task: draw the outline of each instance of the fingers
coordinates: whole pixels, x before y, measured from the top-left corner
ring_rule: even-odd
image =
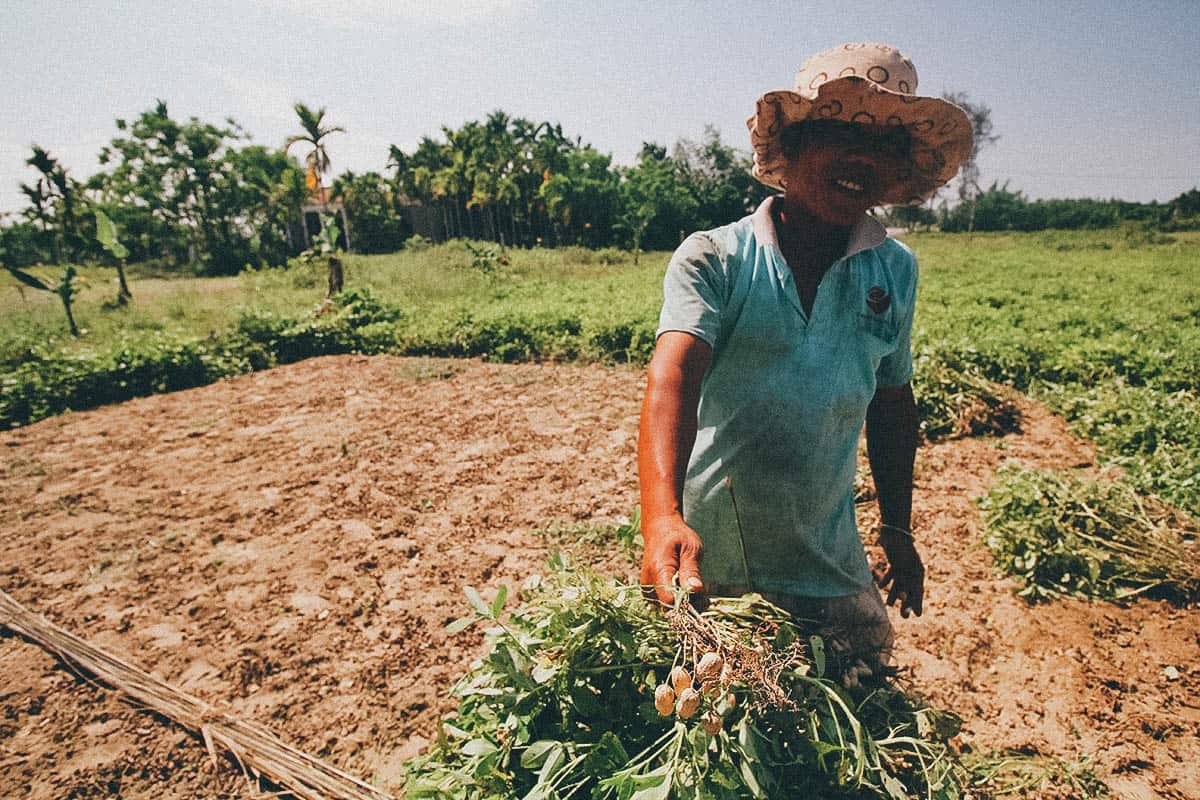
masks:
[[[903,584],[897,580],[892,586],[887,598],[887,606],[897,604],[899,608],[902,618],[907,618],[911,615],[921,616],[923,612],[923,587],[919,585],[914,587]]]
[[[684,545],[680,550],[680,560],[678,572],[680,585],[689,591],[695,593],[702,592],[704,588],[700,575],[700,566],[699,553],[693,548]]]
[[[674,604],[676,597],[675,587],[682,587],[693,596],[693,602],[698,602],[704,588],[700,573],[701,546],[698,538],[692,533],[693,542],[684,537],[667,543],[662,547],[647,551],[643,561],[642,582],[648,596],[652,594],[661,604],[669,606]]]
[[[919,617],[923,614],[923,589],[922,589],[914,592],[913,597],[910,603],[914,614]]]
[[[669,606],[673,605],[675,598],[673,588],[676,571],[674,564],[660,564],[655,574],[654,583],[654,589],[656,596],[660,603]]]
[[[893,579],[893,570],[889,567],[887,570],[877,577],[877,583],[880,588],[886,588]]]

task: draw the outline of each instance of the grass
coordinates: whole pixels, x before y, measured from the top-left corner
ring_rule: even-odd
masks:
[[[1070,761],[1036,753],[1017,751],[1004,751],[963,756],[962,764],[967,776],[964,782],[974,797],[977,792],[988,798],[1024,798],[1067,797],[1079,800],[1092,800],[1111,796],[1109,788],[1091,769],[1089,760]]]
[[[369,287],[381,301],[403,308],[413,320],[427,320],[426,330],[437,323],[470,314],[494,317],[509,313],[568,313],[593,319],[656,315],[662,267],[668,254],[645,254],[635,269],[632,254],[574,248],[510,251],[511,264],[489,275],[471,267],[471,254],[458,242],[418,251],[378,256],[345,256],[347,287]],[[83,286],[74,307],[78,324],[88,334],[74,341],[67,332],[58,297],[28,289],[6,276],[0,279],[0,368],[16,366],[24,349],[32,345],[73,353],[108,348],[124,338],[146,331],[204,338],[228,330],[245,313],[265,313],[292,318],[319,305],[326,289],[323,264],[295,264],[290,269],[265,270],[224,278],[166,277],[130,278],[135,301],[126,308],[113,307],[115,273],[109,267],[79,267]],[[58,274],[58,268],[40,267],[29,271],[48,281]]]

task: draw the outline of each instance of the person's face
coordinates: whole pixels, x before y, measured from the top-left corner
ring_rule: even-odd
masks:
[[[821,120],[806,125],[799,139],[796,157],[787,160],[784,173],[787,200],[801,205],[821,220],[835,225],[852,226],[866,210],[879,204],[884,194],[908,163],[910,151],[907,133],[901,128],[853,124],[830,120]]]

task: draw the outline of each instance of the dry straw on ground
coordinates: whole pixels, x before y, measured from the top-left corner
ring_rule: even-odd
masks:
[[[0,590],[0,624],[44,648],[65,661],[126,694],[137,703],[168,718],[202,737],[215,765],[218,750],[227,751],[242,767],[248,778],[264,777],[301,800],[390,800],[390,795],[284,743],[269,730],[259,725],[234,719],[142,670],[92,645],[23,607],[9,595]]]

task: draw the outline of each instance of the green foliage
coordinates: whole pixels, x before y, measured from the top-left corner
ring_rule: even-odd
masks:
[[[318,234],[312,237],[313,249],[323,255],[333,254],[340,251],[341,232],[337,223],[337,218],[332,214],[321,214],[321,228]]]
[[[431,240],[419,234],[416,234],[406,239],[403,244],[403,249],[410,252],[422,252],[429,249],[433,244]]]
[[[283,318],[267,313],[245,313],[230,333],[204,339],[187,338],[156,332],[140,337],[127,337],[109,351],[87,351],[76,355],[49,354],[36,350],[25,350],[23,363],[0,379],[0,428],[9,428],[69,410],[80,410],[141,396],[202,386],[225,377],[317,356],[352,352],[373,354],[391,351],[397,346],[396,325],[402,318],[400,310],[380,301],[368,288],[358,288],[338,295],[332,313],[298,319]]]
[[[561,243],[597,247],[613,243],[613,229],[620,202],[618,173],[611,169],[611,158],[588,146],[569,150],[566,154],[560,171],[551,173],[538,189],[538,195],[544,202],[547,215],[557,226],[557,231]]]
[[[558,557],[547,580],[530,579],[522,590],[524,605],[505,620],[502,611],[507,598],[503,587],[489,603],[470,587],[465,590],[474,613],[449,627],[456,632],[477,621],[489,625],[489,651],[454,690],[461,700],[457,714],[445,720],[437,743],[407,766],[406,798],[638,798],[864,797],[905,798],[915,794],[932,798],[958,798],[958,786],[943,739],[957,731],[951,720],[885,687],[850,694],[807,663],[787,670],[777,679],[796,708],[781,710],[755,702],[751,684],[739,682],[730,685],[737,702],[708,700],[710,706],[723,709],[721,730],[707,734],[699,719],[662,718],[654,709],[653,692],[679,658],[681,642],[674,627],[644,600],[639,586],[623,586],[592,574],[567,570]],[[740,642],[763,645],[784,659],[806,635],[786,613],[751,597],[719,602],[702,618]]]
[[[286,230],[280,225],[298,213],[303,197],[303,174],[284,154],[256,146],[237,147],[245,137],[233,121],[225,128],[192,119],[184,123],[171,118],[162,101],[130,123],[118,119],[117,127],[122,134],[101,150],[100,163],[110,168],[88,181],[114,222],[123,230],[132,261],[164,258],[175,264],[193,264],[207,274],[233,274],[249,264],[280,264],[287,256]]]
[[[1200,599],[1200,579],[1195,524],[1153,497],[1145,496],[1121,480],[1099,481],[1008,464],[998,472],[995,486],[980,502],[986,521],[986,541],[1002,570],[1019,578],[1025,586],[1017,593],[1033,601],[1068,595],[1118,601],[1149,592],[1185,604]]]
[[[491,274],[503,266],[507,266],[510,262],[508,254],[501,248],[487,244],[476,246],[470,242],[464,240],[463,244],[472,255],[471,267],[485,274]]]
[[[1187,229],[1186,220],[1193,216],[1191,195],[1186,193],[1167,204],[1142,204],[1117,200],[1073,199],[1047,199],[1030,201],[1018,190],[1009,190],[1006,184],[994,183],[971,200],[964,202],[945,212],[939,220],[941,231],[952,233],[968,231],[973,223],[974,231],[1040,231],[1050,229],[1102,229],[1120,226],[1128,238],[1136,244],[1153,243],[1170,243],[1161,237],[1162,229]]]
[[[1018,430],[1020,416],[1014,391],[986,379],[978,365],[953,353],[922,348],[914,356],[914,372],[913,383],[922,435],[928,440],[962,436],[1001,435]]]
[[[388,165],[394,169],[397,194],[420,203],[438,240],[468,237],[528,246],[539,245],[623,246],[638,249],[674,248],[684,232],[726,224],[741,217],[769,191],[749,175],[749,155],[723,144],[715,129],[707,128],[702,142],[679,141],[670,155],[664,147],[646,143],[636,166],[615,169],[609,156],[564,135],[560,125],[533,122],[495,111],[482,122],[470,121],[457,130],[443,128],[444,141],[424,138],[412,154],[392,146]]]
[[[1200,401],[1195,392],[1183,388],[1167,391],[1151,386],[1133,386],[1120,382],[1091,386],[1047,386],[1040,391],[1042,395],[1071,419],[1078,430],[1103,448],[1112,462],[1123,469],[1133,484],[1197,514],[1197,496],[1200,492],[1200,475],[1197,470],[1197,456],[1200,452]]]
[[[31,148],[31,154],[25,163],[36,171],[36,178],[32,184],[20,184],[20,190],[30,200],[30,206],[22,213],[31,226],[22,232],[30,238],[6,243],[6,262],[16,266],[27,266],[38,261],[46,261],[57,264],[85,257],[93,251],[86,230],[88,219],[82,185],[68,174],[68,170],[46,150],[35,144]],[[29,253],[20,253],[15,245],[29,246]]]
[[[44,235],[32,221],[19,221],[0,228],[0,262],[9,267],[23,268],[47,261],[49,257],[44,247]]]
[[[296,102],[293,107],[303,133],[288,137],[284,146],[285,151],[290,149],[294,144],[303,143],[311,147],[305,158],[306,167],[311,171],[318,186],[322,186],[324,175],[329,171],[331,164],[325,145],[325,138],[333,133],[346,132],[343,127],[326,125],[324,121],[326,111],[324,107],[314,111],[301,102]]]
[[[132,339],[110,352],[72,356],[49,356],[26,362],[0,379],[0,427],[8,428],[69,410],[79,410],[155,393],[180,390],[210,383],[228,375],[249,371],[250,365],[238,350],[215,343],[181,340],[168,336],[156,335],[140,339]]]
[[[1122,466],[1131,481],[1200,516],[1200,401],[1196,389],[1200,363],[1200,292],[1194,284],[1194,266],[1200,244],[1194,235],[1180,234],[1173,243],[1130,246],[1120,233],[1061,232],[1035,235],[979,235],[973,248],[954,236],[928,235],[912,241],[922,263],[922,293],[914,337],[918,352],[927,351],[948,362],[964,364],[988,381],[1009,385],[1042,400],[1070,420],[1077,431],[1100,444],[1102,460]],[[919,366],[916,384],[924,380]]]
[[[663,147],[648,143],[643,146],[637,164],[626,172],[621,184],[622,206],[619,229],[633,249],[674,249],[688,232],[695,230],[695,222],[699,208],[699,202],[687,185],[684,176],[675,161],[670,158]]]
[[[95,209],[96,235],[97,240],[105,250],[115,258],[121,260],[128,257],[129,251],[120,241],[117,227],[107,215],[100,209]]]
[[[398,198],[391,183],[378,173],[370,172],[360,175],[348,171],[334,181],[331,197],[341,200],[349,222],[352,250],[359,253],[383,253],[394,252],[402,248],[408,231],[408,226],[401,213]]]

